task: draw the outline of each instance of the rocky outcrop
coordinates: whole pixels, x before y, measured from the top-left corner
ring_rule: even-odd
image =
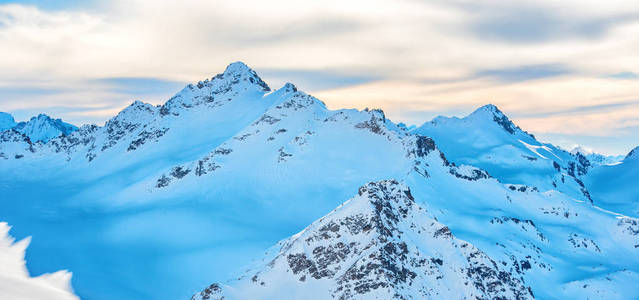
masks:
[[[361,187],[357,195],[326,216],[315,222],[301,232],[277,245],[275,259],[265,260],[262,267],[248,272],[238,280],[225,284],[214,284],[197,294],[191,299],[250,299],[274,297],[288,299],[307,291],[318,299],[418,299],[423,298],[458,299],[530,299],[534,297],[526,286],[520,273],[502,270],[497,262],[471,244],[455,238],[448,228],[434,219],[416,202],[407,186],[394,180],[385,180],[367,184]]]

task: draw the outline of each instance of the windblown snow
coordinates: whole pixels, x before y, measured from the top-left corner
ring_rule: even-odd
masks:
[[[0,299],[24,300],[43,299],[59,300],[80,299],[74,295],[70,285],[71,273],[64,271],[59,271],[49,274],[45,274],[35,277],[30,276],[25,266],[24,258],[26,249],[30,242],[30,238],[25,238],[17,243],[9,234],[10,227],[4,222],[0,222]]]

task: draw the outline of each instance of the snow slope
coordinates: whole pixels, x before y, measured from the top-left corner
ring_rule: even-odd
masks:
[[[639,147],[637,147],[628,153],[628,154],[621,162],[616,164],[602,165],[595,168],[590,172],[585,182],[591,192],[593,197],[602,207],[631,216],[639,217],[639,186],[638,182],[639,174]]]
[[[6,222],[0,222],[0,299],[22,300],[43,299],[59,300],[80,299],[74,295],[70,285],[71,273],[64,271],[59,271],[54,273],[41,275],[37,277],[30,277],[30,276],[25,266],[24,257],[25,250],[31,241],[28,237],[16,243],[9,233],[10,228]]]
[[[460,138],[468,129],[485,138],[463,140],[474,153],[497,153],[495,161],[483,158],[465,163],[462,149],[456,149],[441,136],[441,153],[433,141],[387,119],[381,110],[330,110],[319,100],[289,84],[273,91],[244,63],[232,63],[222,74],[186,87],[162,105],[155,106],[136,101],[102,126],[86,125],[69,134],[36,144],[17,130],[4,131],[0,137],[0,195],[0,218],[14,224],[14,236],[34,235],[33,243],[27,252],[27,266],[34,275],[64,268],[74,271],[73,285],[79,296],[94,299],[184,299],[212,282],[223,282],[278,241],[301,230],[332,210],[366,183],[389,179],[404,183],[427,214],[449,228],[454,236],[473,245],[510,274],[520,274],[537,298],[550,299],[586,294],[596,296],[595,290],[575,290],[573,285],[589,282],[598,290],[628,292],[615,282],[607,285],[601,279],[611,275],[626,283],[636,280],[638,246],[634,219],[601,210],[590,203],[577,180],[586,173],[586,164],[570,154],[536,142],[489,106],[475,118],[485,127],[458,129]],[[534,173],[530,176],[514,167],[502,168],[498,162],[511,160]],[[486,171],[466,164],[479,164]]]

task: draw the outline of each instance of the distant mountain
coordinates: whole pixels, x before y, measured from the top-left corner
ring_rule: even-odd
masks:
[[[0,131],[12,130],[16,132],[15,134],[21,134],[29,138],[31,142],[46,142],[53,138],[63,135],[67,135],[78,129],[76,126],[64,122],[60,119],[54,119],[44,114],[40,114],[36,117],[32,117],[29,121],[16,123],[11,115],[7,113],[0,112]]]
[[[620,162],[624,159],[625,155],[604,155],[599,153],[593,152],[593,151],[580,146],[574,147],[570,152],[575,155],[579,153],[586,157],[593,167],[601,165],[615,164]]]
[[[552,145],[539,142],[533,135],[526,132],[516,125],[495,106],[490,104],[479,108],[469,115],[463,118],[440,116],[411,131],[413,133],[432,137],[451,162],[473,165],[481,168],[504,183],[529,185],[543,191],[557,190],[576,198],[591,201],[589,193],[581,179],[589,170],[591,163],[587,158],[579,153],[572,154]]]
[[[0,222],[0,270],[0,299],[22,300],[41,299],[61,300],[80,299],[74,295],[70,285],[71,273],[64,271],[59,271],[54,273],[41,275],[37,277],[31,277],[26,269],[24,260],[25,254],[25,250],[30,242],[30,237],[15,243],[13,238],[8,233],[10,228],[6,222]]]
[[[639,282],[639,223],[636,219],[605,211],[590,203],[587,187],[581,182],[593,169],[587,158],[541,143],[515,125],[494,106],[487,106],[463,119],[441,117],[415,130],[389,120],[381,110],[328,109],[323,102],[288,83],[273,91],[252,69],[240,62],[229,65],[223,73],[185,87],[167,102],[156,106],[136,101],[101,126],[85,125],[70,133],[40,143],[13,129],[0,134],[0,195],[0,219],[8,221],[24,235],[34,235],[28,267],[35,275],[63,268],[74,271],[74,290],[85,299],[184,299],[213,282],[224,282],[280,239],[293,236],[270,251],[265,263],[250,269],[250,277],[210,287],[211,295],[221,287],[224,295],[233,298],[239,288],[276,294],[278,284],[291,283],[287,291],[302,291],[306,297],[336,296],[429,295],[470,295],[485,298],[516,295],[546,299],[637,298],[636,289],[623,288]],[[377,227],[364,233],[356,231],[358,217]],[[339,225],[338,231],[318,231],[329,219]],[[327,216],[361,187],[362,194]],[[357,263],[349,280],[340,280],[353,264]],[[376,203],[384,207],[378,221]],[[293,234],[313,223],[300,235]]]
[[[9,129],[13,128],[16,124],[16,123],[12,115],[4,112],[0,112],[0,131],[8,130]]]
[[[29,121],[16,124],[13,129],[29,137],[32,142],[43,141],[41,142],[46,142],[51,139],[63,135],[68,135],[79,128],[75,126],[64,122],[60,119],[54,119],[44,114],[40,114],[36,117],[32,117]]]
[[[639,217],[639,186],[638,182],[639,174],[639,147],[636,147],[628,153],[622,161],[618,163],[607,165],[602,165],[593,169],[586,178],[585,182],[591,192],[594,199],[601,207],[630,216]]]

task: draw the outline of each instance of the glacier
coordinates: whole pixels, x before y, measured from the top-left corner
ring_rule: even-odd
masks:
[[[419,249],[445,249],[466,243],[481,253],[483,264],[492,261],[501,266],[492,268],[516,277],[519,294],[541,299],[638,297],[626,284],[639,282],[639,226],[631,208],[619,212],[616,207],[630,207],[638,192],[627,185],[618,189],[626,194],[621,206],[612,207],[603,188],[611,183],[603,170],[614,166],[592,163],[582,154],[569,152],[538,140],[518,127],[494,105],[486,105],[465,118],[439,117],[417,128],[391,122],[380,109],[328,109],[323,102],[288,83],[274,91],[246,64],[237,61],[216,76],[187,86],[161,106],[135,101],[101,126],[85,125],[39,139],[37,131],[18,131],[13,127],[0,133],[0,219],[13,225],[12,234],[19,238],[34,237],[26,253],[27,269],[36,275],[63,269],[73,271],[72,287],[80,297],[91,299],[185,299],[216,282],[215,288],[236,285],[231,279],[244,276],[247,266],[267,253],[280,253],[285,238],[293,236],[331,212],[363,187],[380,182],[411,194],[424,219],[449,228],[451,239],[419,239],[420,233],[411,233],[405,243]],[[444,271],[468,264],[466,255],[457,255],[435,267]],[[352,202],[367,203],[364,199],[348,201],[340,210],[343,217],[358,213]],[[435,292],[447,293],[446,285],[436,276],[428,281],[443,286]],[[314,288],[328,292],[335,283],[324,281]],[[272,272],[259,263],[248,272]],[[632,180],[631,160],[626,157],[628,179]],[[464,295],[488,295],[469,288]],[[403,227],[419,221],[400,218]],[[280,271],[286,268],[286,261],[275,262]],[[299,283],[299,278],[270,275]]]

